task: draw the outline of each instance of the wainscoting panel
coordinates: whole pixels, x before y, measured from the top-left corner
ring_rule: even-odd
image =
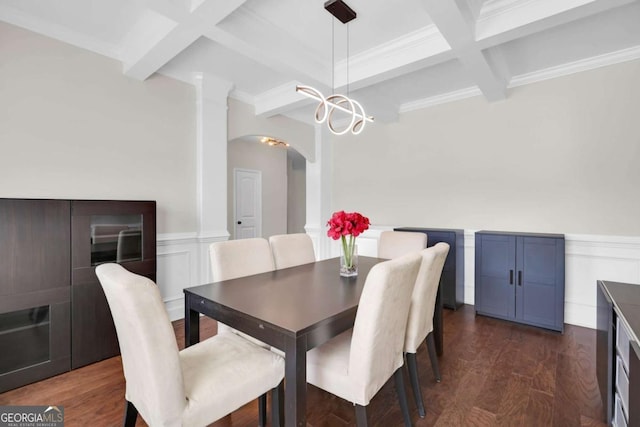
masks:
[[[565,278],[566,282],[565,297],[565,323],[595,328],[596,324],[596,294],[597,280],[617,281],[631,283],[640,283],[640,238],[621,236],[575,235],[567,234],[565,238],[566,267]]]
[[[195,233],[173,234],[158,235],[157,242],[157,282],[171,321],[184,318],[184,299],[183,288],[194,286],[210,282],[211,278],[208,253],[208,247],[211,242],[227,240],[228,235],[212,236],[205,238],[198,237]]]
[[[610,236],[565,234],[565,323],[592,328],[596,327],[596,292],[597,280],[617,281],[640,284],[640,237],[630,236]],[[475,230],[465,230],[465,304],[474,305],[475,301]],[[381,231],[395,228],[375,226],[358,238],[359,254],[366,256],[377,256],[377,241]],[[339,256],[337,244],[333,256]]]
[[[566,234],[565,239],[566,268],[565,277],[565,323],[595,328],[596,316],[596,292],[597,280],[606,280],[640,284],[640,237],[617,236],[581,235]],[[200,238],[193,234],[181,235],[159,235],[157,251],[158,257],[158,283],[171,320],[184,318],[183,288],[206,283],[211,281],[208,251],[209,244],[214,241],[226,240],[227,236],[223,235]],[[475,230],[465,230],[465,304],[474,305],[475,247]],[[326,230],[318,227],[310,227],[306,230],[313,240],[318,259],[340,256],[340,241],[334,241],[326,236]],[[377,247],[380,233],[385,230],[392,230],[395,226],[373,226],[357,238],[358,252],[361,256],[377,256]]]

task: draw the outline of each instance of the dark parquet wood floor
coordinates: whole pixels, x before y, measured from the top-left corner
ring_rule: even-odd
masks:
[[[442,383],[434,382],[425,346],[419,350],[418,357],[422,389],[427,410],[426,418],[420,419],[411,401],[410,406],[415,426],[604,426],[595,372],[595,330],[567,325],[563,335],[552,332],[475,315],[471,305],[457,311],[445,310],[445,353],[440,359]],[[120,426],[124,407],[124,382],[120,357],[116,357],[52,378],[1,394],[0,405],[64,405],[66,426]],[[345,426],[356,424],[353,405],[309,385],[308,424],[314,426]],[[374,426],[402,426],[402,421],[392,380],[379,393],[370,404],[370,420]],[[212,425],[218,427],[257,426],[257,402],[253,402]],[[216,333],[215,321],[203,318],[201,331],[203,338]],[[182,320],[174,323],[178,343],[182,347],[184,334]],[[147,425],[139,418],[137,426]]]

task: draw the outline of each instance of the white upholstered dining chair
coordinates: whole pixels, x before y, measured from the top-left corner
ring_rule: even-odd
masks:
[[[211,265],[211,269],[214,281],[230,280],[231,279],[267,272],[275,270],[275,266],[269,242],[263,238],[251,238],[247,239],[232,240],[212,243],[209,248]]]
[[[415,232],[383,231],[380,236],[378,243],[378,258],[392,259],[406,254],[410,252],[417,252],[427,247],[427,236],[425,233]]]
[[[284,362],[282,358],[233,334],[219,334],[179,352],[174,333],[157,286],[149,279],[129,272],[119,264],[111,263],[96,266],[96,273],[104,290],[115,324],[121,352],[126,385],[125,398],[127,402],[124,426],[134,426],[139,413],[149,426],[206,426],[257,398],[261,401],[261,409],[266,406],[266,392],[272,389],[272,414],[275,423],[279,423],[280,406],[280,396],[284,371]],[[266,411],[259,412],[260,425],[265,425]]]
[[[281,269],[315,262],[316,258],[312,240],[306,233],[296,233],[294,234],[274,235],[269,238],[269,242],[272,251],[276,269]]]
[[[421,251],[422,263],[416,281],[412,296],[407,325],[404,350],[406,354],[407,365],[414,397],[420,417],[425,417],[425,410],[418,378],[416,355],[419,346],[426,341],[433,372],[438,383],[441,379],[433,334],[433,320],[435,309],[437,292],[443,267],[449,250],[449,244],[441,242],[434,246]]]
[[[209,248],[212,276],[214,282],[233,279],[266,272],[275,271],[275,266],[273,257],[269,242],[263,238],[250,238],[246,239],[232,240],[212,243]],[[256,339],[238,331],[222,323],[218,322],[218,333],[225,332],[233,332],[253,342],[264,347],[270,347]]]
[[[377,264],[369,271],[358,306],[354,327],[313,349],[307,353],[307,381],[311,384],[353,403],[355,407],[358,426],[366,426],[368,421],[366,407],[374,396],[387,381],[393,376],[395,380],[398,396],[404,419],[406,425],[412,425],[406,399],[402,370],[405,331],[412,292],[422,259],[420,255],[416,253]]]

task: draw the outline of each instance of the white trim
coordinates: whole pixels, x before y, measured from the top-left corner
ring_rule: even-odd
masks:
[[[482,95],[481,91],[477,86],[473,86],[437,95],[430,97],[409,102],[400,105],[399,110],[400,113],[404,113],[419,109],[426,108],[455,101]]]
[[[255,100],[256,98],[248,93],[237,89],[238,88],[234,88],[229,94],[229,97],[244,103],[255,106],[256,102]]]
[[[579,234],[565,234],[565,323],[591,328],[596,327],[596,292],[597,280],[609,280],[640,284],[640,236],[591,235]],[[464,230],[465,273],[465,304],[473,305],[475,301],[475,230]],[[361,235],[363,247],[375,248],[381,230],[396,228],[393,226],[374,226]],[[359,251],[362,255],[375,256],[375,254],[361,252],[359,243]]]
[[[166,246],[176,244],[182,244],[195,243],[197,238],[197,233],[192,232],[190,233],[170,233],[158,234],[156,237],[157,246]]]
[[[629,48],[563,64],[515,76],[511,80],[508,85],[508,88],[516,87],[581,72],[616,64],[640,59],[640,46],[635,46]]]
[[[105,42],[92,38],[63,26],[46,21],[25,13],[10,6],[4,5],[0,7],[0,20],[59,41],[117,60],[121,60],[121,48],[114,44]]]
[[[228,240],[230,237],[230,233],[226,230],[214,230],[207,233],[200,234],[197,238],[198,243],[211,243],[215,242]]]
[[[216,230],[203,234],[199,235],[196,233],[174,233],[158,234],[156,239],[157,241],[157,246],[169,246],[179,244],[209,243],[228,240],[231,235],[225,230]]]
[[[640,59],[640,45],[617,51],[579,60],[564,64],[515,76],[511,78],[507,88],[512,88],[581,72],[616,64]],[[399,113],[404,113],[420,109],[427,108],[451,102],[482,95],[482,93],[477,86],[473,86],[401,104],[399,108]]]
[[[591,235],[585,234],[565,234],[565,323],[592,328],[596,326],[596,292],[597,280],[608,280],[640,284],[640,236]],[[180,293],[184,287],[199,285],[210,281],[208,250],[209,243],[195,233],[158,234],[157,250],[158,272],[164,300],[171,319],[175,320],[183,317],[184,304]],[[465,273],[465,303],[473,305],[475,301],[475,230],[466,229],[464,233]],[[326,256],[339,256],[339,245],[326,236],[326,227],[322,224],[309,224],[305,225],[306,232],[312,237],[318,258],[322,260],[318,248],[326,247]],[[377,242],[382,231],[397,227],[390,225],[373,225],[358,238],[358,252],[364,256],[377,256]],[[207,237],[211,241],[227,240],[226,230]]]
[[[490,1],[485,1],[482,6],[476,23],[481,23],[501,15],[512,12],[520,8],[521,8],[529,5],[539,0],[494,0]]]
[[[386,72],[395,70],[403,66],[451,51],[451,47],[435,25],[431,24],[395,39],[385,42],[374,47],[349,57],[350,83],[353,87],[358,87],[359,82]],[[347,85],[346,77],[347,59],[343,59],[336,63],[335,72],[336,79],[335,85],[338,89]]]

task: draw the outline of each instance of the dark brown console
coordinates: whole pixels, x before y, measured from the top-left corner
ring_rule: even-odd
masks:
[[[640,285],[602,281],[598,281],[597,298],[597,326],[596,363],[597,377],[607,425],[612,425],[617,427],[640,426],[640,349],[638,345],[638,333],[640,333]]]
[[[106,300],[94,273],[95,265],[105,262],[120,262],[130,270],[154,279],[156,270],[156,225],[154,201],[90,201],[68,200],[0,199],[0,350],[0,392],[61,373],[118,354],[119,350],[112,319]]]

